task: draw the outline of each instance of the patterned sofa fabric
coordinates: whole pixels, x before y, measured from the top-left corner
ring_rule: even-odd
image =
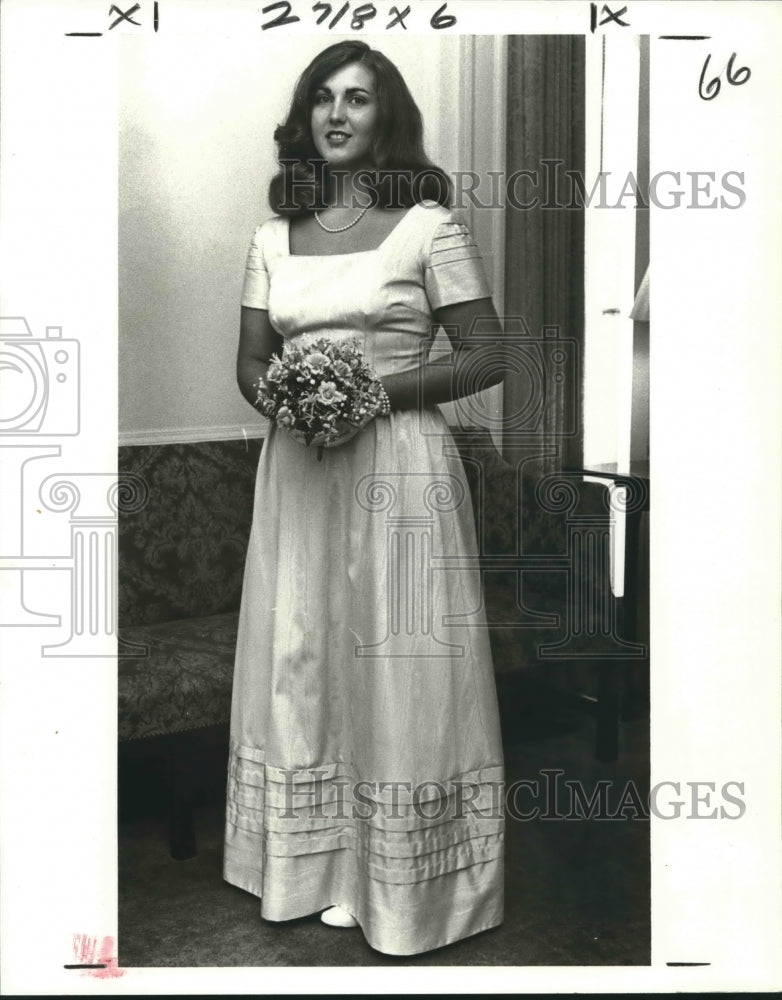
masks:
[[[225,614],[174,622],[130,627],[123,632],[124,640],[146,645],[148,655],[120,659],[119,696],[119,739],[129,740],[178,732],[228,722],[230,715],[231,690],[238,619],[238,611]]]
[[[119,455],[120,480],[130,498],[119,517],[119,632],[121,641],[146,648],[146,655],[122,656],[119,662],[119,736],[122,741],[161,735],[223,723],[228,721],[239,601],[252,514],[255,476],[262,443],[260,439],[121,447]]]
[[[119,617],[122,628],[205,616],[237,610],[240,599],[245,555],[249,536],[256,469],[262,441],[256,439],[142,446],[123,446],[119,454],[119,476],[138,499],[119,519]]]
[[[459,450],[473,499],[479,550],[484,556],[509,555],[564,554],[567,550],[567,529],[565,517],[544,507],[537,492],[542,470],[529,461],[515,468],[499,454],[487,432],[476,431],[459,439]],[[584,512],[586,505],[595,510],[596,494],[591,494],[579,484],[579,511]],[[536,590],[548,593],[552,575],[546,571],[536,574]]]
[[[252,514],[255,477],[262,441],[257,439],[126,447],[120,448],[119,469],[134,501],[126,505],[119,519],[120,639],[147,647],[147,656],[122,657],[119,662],[119,727],[121,740],[160,735],[228,721],[238,610]],[[492,558],[524,554],[565,556],[568,544],[566,518],[541,507],[534,477],[523,477],[499,455],[486,432],[459,437],[459,446],[472,496],[481,556],[484,562],[485,602],[497,675],[532,669],[551,677],[567,664],[547,662],[539,654],[541,645],[560,642],[566,631],[567,571],[530,569],[521,574],[492,568]],[[596,493],[585,502],[594,505]]]
[[[545,478],[538,462],[529,459],[514,467],[497,452],[488,433],[478,431],[458,441],[474,504],[476,527],[483,572],[484,598],[495,672],[499,677],[523,670],[532,678],[554,687],[571,687],[592,694],[595,690],[594,662],[597,645],[592,636],[599,626],[592,620],[600,604],[586,608],[591,621],[572,622],[573,609],[569,607],[569,590],[577,579],[579,593],[605,594],[609,583],[599,559],[578,579],[583,570],[570,547],[568,518],[585,519],[591,527],[600,524],[609,527],[604,488],[561,473]],[[579,648],[571,633],[576,624],[584,634]],[[563,497],[572,502],[560,504]]]

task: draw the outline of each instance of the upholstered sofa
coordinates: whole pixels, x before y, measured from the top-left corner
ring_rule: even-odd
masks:
[[[239,602],[251,518],[256,467],[262,443],[260,439],[121,447],[118,471],[136,499],[119,517],[119,732],[121,765],[140,757],[161,761],[168,777],[171,854],[182,859],[195,853],[193,810],[199,791],[199,761],[205,754],[225,755]],[[505,737],[511,740],[531,721],[530,704],[548,710],[561,702],[540,696],[541,691],[586,695],[586,707],[598,705],[599,661],[592,642],[579,648],[571,628],[574,573],[572,554],[573,523],[582,523],[601,535],[608,516],[597,488],[592,491],[533,473],[523,477],[500,457],[486,433],[459,434],[458,442],[472,496],[484,578],[485,597]],[[575,586],[605,592],[604,570],[599,564],[586,582],[578,578]]]
[[[119,521],[119,629],[118,726],[121,781],[141,761],[152,762],[164,773],[167,790],[171,854],[182,859],[195,854],[193,811],[200,789],[203,758],[225,753],[238,610],[251,516],[255,473],[262,442],[252,439],[226,441],[120,447],[118,462],[119,475],[133,501],[121,511]]]

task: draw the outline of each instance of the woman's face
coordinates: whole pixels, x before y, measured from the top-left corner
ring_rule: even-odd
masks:
[[[326,160],[331,168],[338,167],[352,171],[373,165],[371,152],[379,111],[373,74],[360,62],[347,63],[329,77],[316,89],[311,115],[311,127],[314,144],[318,154]]]

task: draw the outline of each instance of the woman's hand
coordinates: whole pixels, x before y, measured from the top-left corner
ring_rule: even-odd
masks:
[[[337,426],[337,433],[334,437],[323,433],[317,434],[308,441],[304,432],[292,429],[288,431],[295,440],[304,445],[327,448],[334,448],[345,444],[355,436],[373,419],[374,415],[370,415],[358,425],[345,420],[340,420]]]
[[[289,433],[300,443],[307,445],[314,445],[319,451],[319,458],[323,448],[334,448],[345,444],[358,434],[363,428],[379,415],[388,413],[388,409],[383,407],[382,398],[373,405],[367,404],[365,414],[357,423],[343,418],[336,423],[336,433],[319,433],[308,440],[305,431],[288,429]],[[378,383],[382,392],[384,385],[378,378]]]
[[[340,446],[350,440],[374,419],[383,414],[387,415],[388,411],[383,409],[381,400],[375,408],[369,409],[364,417],[357,423],[343,419],[338,422],[338,434],[330,441],[318,441],[317,443],[327,448]],[[378,381],[382,390],[384,384]]]
[[[346,443],[359,433],[375,416],[375,413],[370,413],[359,423],[353,423],[346,420],[340,420],[337,426],[338,430],[338,434],[329,441],[316,439],[314,443],[321,444],[326,448],[334,448]]]

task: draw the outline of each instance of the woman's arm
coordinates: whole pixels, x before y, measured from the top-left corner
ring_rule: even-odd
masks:
[[[434,363],[406,372],[391,374],[381,378],[393,410],[420,408],[451,401],[498,384],[502,381],[504,370],[500,360],[498,347],[502,342],[502,327],[491,299],[484,298],[439,308],[433,312],[434,323],[443,326],[452,345],[452,354]]]
[[[281,337],[273,328],[266,310],[242,306],[241,311],[240,335],[237,359],[237,380],[242,394],[251,405],[255,406],[257,395],[257,381],[260,375],[265,377],[269,362],[273,354],[281,352],[283,342]]]

